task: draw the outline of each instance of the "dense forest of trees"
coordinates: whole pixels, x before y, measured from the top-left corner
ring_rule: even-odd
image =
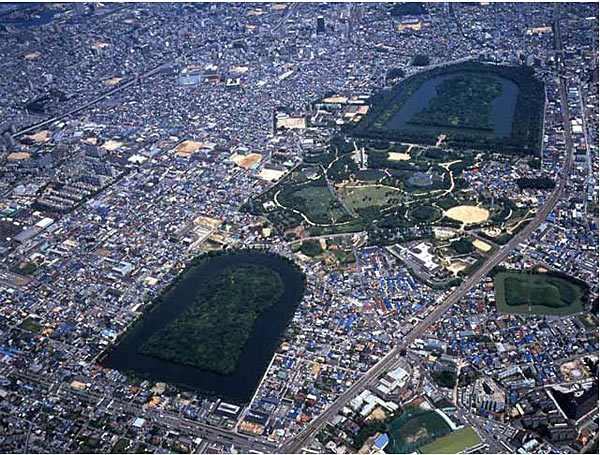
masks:
[[[451,244],[453,249],[459,254],[466,254],[470,253],[475,249],[471,240],[467,238],[462,238],[460,239],[455,241]]]
[[[405,72],[403,68],[393,68],[387,71],[386,78],[388,81],[402,78],[405,76]]]
[[[440,371],[436,371],[432,373],[432,378],[435,383],[443,387],[453,389],[456,382],[456,373],[446,370],[442,370]]]
[[[466,74],[447,79],[438,85],[435,96],[429,101],[428,105],[409,120],[410,124],[423,125],[447,126],[482,130],[493,130],[493,126],[490,121],[491,103],[502,93],[502,85],[493,77]]]
[[[429,56],[421,54],[417,54],[413,59],[412,65],[415,66],[420,67],[427,66],[430,64],[430,60]]]
[[[270,308],[280,302],[284,293],[284,287],[280,275],[269,268],[252,264],[246,264],[226,269],[210,278],[209,282],[198,291],[194,301],[179,317],[153,335],[140,348],[141,353],[179,364],[192,366],[224,374],[231,374],[237,366],[242,349],[249,337],[256,319]]]
[[[348,179],[358,171],[358,166],[354,160],[353,160],[352,156],[348,154],[340,158],[336,161],[331,166],[328,171],[329,177],[335,181],[339,182]]]
[[[312,257],[317,256],[323,252],[320,242],[317,240],[312,239],[310,240],[305,240],[301,245],[300,251],[307,256]]]

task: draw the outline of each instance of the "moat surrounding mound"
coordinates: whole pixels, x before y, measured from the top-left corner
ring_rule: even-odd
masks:
[[[140,348],[141,353],[179,364],[197,367],[224,374],[231,374],[238,364],[242,349],[249,337],[256,319],[280,301],[284,292],[283,284],[278,274],[263,265],[234,265],[211,277],[198,292],[193,302],[181,315],[165,327],[154,334]]]
[[[279,340],[303,295],[304,279],[300,269],[285,258],[270,253],[243,251],[210,254],[193,260],[173,283],[157,300],[152,310],[143,316],[102,362],[104,366],[156,380],[180,384],[218,395],[233,401],[245,401],[249,399],[266,369]]]
[[[546,273],[500,272],[494,278],[494,286],[496,301],[499,311],[510,313],[533,314],[565,315],[584,311],[583,302],[586,291],[582,285],[569,277],[561,277]]]
[[[532,68],[489,64],[472,61],[435,68],[417,73],[404,79],[390,89],[376,94],[369,101],[371,108],[358,124],[345,126],[345,131],[353,137],[434,145],[441,134],[445,135],[447,144],[459,148],[493,149],[498,152],[525,154],[538,154],[540,150],[544,102],[544,84],[536,78]]]

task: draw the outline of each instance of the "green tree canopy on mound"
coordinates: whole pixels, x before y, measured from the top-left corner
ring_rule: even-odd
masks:
[[[262,314],[280,301],[284,293],[284,287],[279,274],[264,266],[247,264],[228,268],[210,278],[207,284],[199,290],[193,303],[177,318],[162,329],[153,334],[140,348],[141,353],[179,364],[192,366],[224,374],[231,374],[237,366],[244,345],[250,336],[255,320]]]

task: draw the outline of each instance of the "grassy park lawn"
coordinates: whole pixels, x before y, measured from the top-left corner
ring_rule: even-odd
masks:
[[[582,298],[584,294],[582,287],[565,279],[540,273],[501,272],[495,276],[494,281],[495,296],[499,311],[509,313],[534,314],[563,315],[575,313],[583,311]]]
[[[311,185],[294,192],[292,197],[302,199],[301,207],[290,206],[301,211],[313,222],[319,224],[334,223],[344,217],[345,213],[326,186],[313,186]],[[282,202],[283,204],[290,207],[283,199]]]
[[[420,452],[426,454],[441,454],[445,453],[450,454],[454,454],[462,451],[467,448],[472,447],[482,442],[476,432],[471,428],[462,428],[432,442],[427,444],[420,449]]]
[[[367,186],[360,186],[346,187],[342,190],[340,192],[345,204],[355,210],[371,206],[382,207],[391,205],[398,202],[402,196],[401,191],[387,187],[381,186],[369,185]]]

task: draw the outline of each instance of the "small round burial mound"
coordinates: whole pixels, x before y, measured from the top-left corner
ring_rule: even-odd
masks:
[[[465,224],[477,224],[481,223],[485,221],[489,218],[489,211],[483,208],[475,206],[462,205],[451,208],[444,213],[445,216],[451,219],[461,222]]]
[[[414,172],[408,179],[408,183],[412,186],[424,188],[433,185],[433,177],[431,174],[424,172]]]

